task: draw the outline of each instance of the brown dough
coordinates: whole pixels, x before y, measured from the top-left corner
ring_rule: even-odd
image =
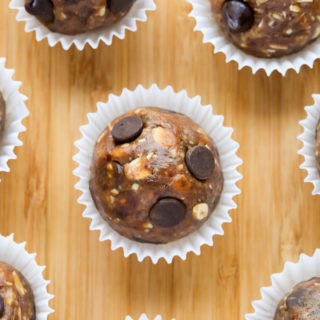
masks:
[[[157,108],[138,108],[114,120],[98,138],[94,152],[91,173],[90,190],[98,210],[104,219],[117,231],[125,237],[139,241],[157,243],[166,243],[184,237],[200,227],[207,220],[218,203],[223,186],[223,177],[218,152],[212,139],[194,122],[187,116]],[[150,217],[150,210],[156,204],[158,200],[167,197],[172,197],[181,201],[186,207],[186,215],[180,223],[172,227],[162,227],[155,225]],[[205,146],[211,150],[214,160],[214,170],[206,181],[198,181],[189,171],[185,161],[186,152],[194,146]],[[138,116],[143,119],[144,127],[140,136],[131,142],[118,145],[115,143],[111,133],[114,126],[119,120],[129,116]]]

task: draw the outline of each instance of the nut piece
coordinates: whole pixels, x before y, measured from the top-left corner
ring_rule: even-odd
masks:
[[[128,179],[133,180],[140,180],[144,179],[153,173],[152,172],[152,171],[147,168],[146,169],[147,161],[145,157],[141,157],[136,159],[125,165],[124,172]]]
[[[165,148],[167,148],[173,146],[177,143],[177,140],[174,134],[170,131],[164,128],[160,127],[155,127],[157,128],[152,129],[152,132],[153,138],[156,142],[158,144]]]
[[[173,183],[173,188],[179,192],[185,193],[183,192],[188,192],[191,186],[190,183],[184,175],[180,174],[179,174],[175,176]]]
[[[199,203],[193,207],[193,217],[198,220],[200,221],[207,217],[208,215],[208,210],[209,208],[207,204],[205,203]]]

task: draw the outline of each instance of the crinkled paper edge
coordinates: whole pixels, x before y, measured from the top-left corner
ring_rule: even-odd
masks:
[[[313,42],[297,53],[279,58],[263,59],[247,54],[240,49],[236,47],[233,43],[228,40],[221,30],[216,20],[212,11],[210,0],[187,0],[193,7],[189,16],[195,19],[196,21],[195,31],[201,31],[203,34],[203,43],[211,43],[214,47],[214,53],[220,52],[224,54],[227,63],[234,61],[238,64],[238,70],[248,67],[252,70],[253,74],[262,69],[269,77],[274,71],[278,71],[284,77],[288,70],[292,69],[299,73],[302,66],[306,65],[312,68],[316,59],[320,58],[320,39]]]
[[[307,281],[313,277],[320,277],[320,251],[318,248],[312,257],[301,253],[298,263],[286,262],[283,270],[281,273],[273,274],[271,277],[272,285],[269,287],[265,287],[261,288],[261,300],[253,301],[252,305],[254,308],[254,313],[246,314],[245,319],[248,320],[273,320],[278,304],[289,291],[297,284],[303,281]]]
[[[316,131],[317,125],[320,120],[320,94],[314,94],[313,97],[314,101],[314,105],[305,107],[305,110],[308,116],[303,120],[298,123],[304,128],[304,132],[297,137],[303,143],[303,147],[297,152],[304,157],[304,162],[299,167],[307,171],[307,175],[304,181],[312,183],[314,187],[312,194],[315,195],[320,194],[320,175],[316,165],[315,147],[316,139]]]
[[[50,314],[55,311],[49,307],[49,301],[55,297],[47,292],[47,287],[51,282],[44,279],[42,274],[45,269],[45,266],[39,266],[36,262],[36,253],[30,254],[25,249],[26,242],[20,243],[19,244],[14,241],[14,235],[12,234],[7,237],[0,235],[0,261],[1,261],[12,266],[22,273],[29,283],[32,289],[34,296],[36,308],[36,320],[46,320]]]
[[[15,146],[22,146],[23,144],[19,138],[19,134],[27,129],[22,124],[22,120],[28,116],[29,112],[25,104],[27,97],[20,93],[19,89],[22,83],[11,79],[15,71],[14,70],[5,68],[6,58],[0,58],[0,91],[2,94],[6,104],[6,111],[4,131],[1,139],[0,140],[0,171],[10,172],[8,164],[9,160],[18,158],[14,152]]]
[[[122,19],[108,27],[102,28],[81,34],[77,35],[67,35],[52,32],[36,18],[28,13],[25,9],[24,5],[26,0],[11,0],[9,7],[18,10],[16,21],[25,21],[25,31],[30,32],[35,31],[37,41],[41,41],[46,38],[50,47],[54,47],[57,43],[61,43],[64,50],[69,50],[73,43],[78,50],[83,50],[86,45],[87,44],[94,49],[96,49],[101,41],[107,45],[111,45],[114,38],[125,39],[126,30],[133,31],[133,32],[137,31],[137,22],[139,21],[143,22],[147,21],[147,11],[155,10],[156,6],[154,0],[137,0],[129,11]]]

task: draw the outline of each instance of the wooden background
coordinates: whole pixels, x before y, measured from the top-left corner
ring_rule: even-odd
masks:
[[[21,91],[29,97],[27,104],[31,114],[24,122],[28,130],[20,135],[25,145],[16,149],[18,159],[10,162],[11,173],[0,173],[0,234],[7,235],[14,232],[16,241],[28,240],[27,250],[38,253],[37,262],[48,266],[44,276],[52,281],[48,291],[56,296],[50,305],[56,310],[50,319],[84,320],[93,319],[122,320],[128,313],[136,319],[145,311],[151,319],[157,314],[162,314],[166,320],[174,317],[178,320],[243,319],[246,312],[252,312],[251,301],[260,298],[260,286],[270,285],[270,273],[280,272],[286,259],[296,261],[300,253],[312,254],[320,244],[320,201],[318,196],[312,196],[312,185],[303,182],[306,173],[298,168],[303,157],[296,155],[302,144],[296,138],[302,130],[297,122],[306,116],[303,107],[313,103],[311,93],[319,92],[320,84],[319,62],[311,69],[304,67],[299,75],[291,70],[285,78],[276,73],[269,78],[262,71],[253,76],[249,69],[238,72],[236,63],[225,64],[223,54],[213,55],[213,46],[202,44],[202,34],[193,32],[195,21],[187,16],[192,7],[183,0],[157,0],[158,11],[148,13],[148,23],[139,23],[137,33],[128,32],[125,41],[115,40],[111,48],[101,44],[97,51],[87,47],[82,53],[73,48],[66,52],[59,46],[50,49],[46,41],[36,43],[35,35],[24,33],[24,23],[15,22],[16,11],[8,9],[8,0],[0,2],[0,56],[7,57],[7,67],[16,69],[15,79],[24,82]],[[106,101],[109,93],[120,94],[124,87],[134,89],[139,83],[148,86],[155,82],[161,87],[171,85],[177,90],[186,89],[190,96],[201,95],[204,104],[213,104],[215,113],[225,115],[225,125],[234,127],[233,138],[240,143],[239,156],[245,161],[240,170],[244,177],[239,184],[243,194],[235,198],[239,208],[232,212],[233,222],[224,226],[225,236],[215,238],[215,247],[204,247],[200,257],[190,254],[186,262],[176,259],[171,266],[162,261],[155,266],[148,260],[138,264],[135,255],[125,260],[122,251],[111,252],[109,242],[99,243],[99,232],[89,232],[89,220],[82,218],[81,214],[84,208],[77,203],[79,192],[74,189],[76,178],[71,174],[76,164],[71,159],[77,151],[73,144],[80,136],[79,127],[87,122],[86,113],[96,111],[96,101]]]

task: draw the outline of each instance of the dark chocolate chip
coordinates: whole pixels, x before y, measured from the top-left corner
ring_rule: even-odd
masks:
[[[150,214],[151,222],[158,227],[162,227],[166,228],[173,227],[177,225],[185,218],[186,214],[186,208],[184,204],[180,200],[173,198],[163,198],[158,201],[151,209]]]
[[[3,315],[5,310],[4,301],[2,297],[0,295],[0,319]]]
[[[222,8],[222,15],[223,21],[226,26],[231,33],[237,33],[244,32],[250,29],[254,22],[254,12],[248,3],[241,0],[230,0],[225,2]]]
[[[132,4],[133,2],[133,0],[108,0],[107,3],[107,5],[111,12],[116,13],[124,12],[128,10]]]
[[[54,14],[53,3],[49,0],[33,0],[33,1],[26,4],[25,8],[27,12],[46,22],[50,22],[54,20]]]
[[[299,288],[287,297],[286,302],[287,307],[290,308],[300,306],[298,307],[303,307],[304,305],[304,296],[306,293],[306,291],[303,287]]]
[[[214,158],[212,153],[207,147],[199,146],[195,146],[187,151],[186,156],[186,164],[189,170],[196,179],[201,180],[205,180],[209,178],[213,171],[215,166],[215,163]]]
[[[137,116],[130,116],[125,118],[124,118],[117,122],[114,126],[112,130],[112,136],[116,143],[120,144],[130,142],[136,139],[141,133],[143,129],[143,122],[141,118]]]

